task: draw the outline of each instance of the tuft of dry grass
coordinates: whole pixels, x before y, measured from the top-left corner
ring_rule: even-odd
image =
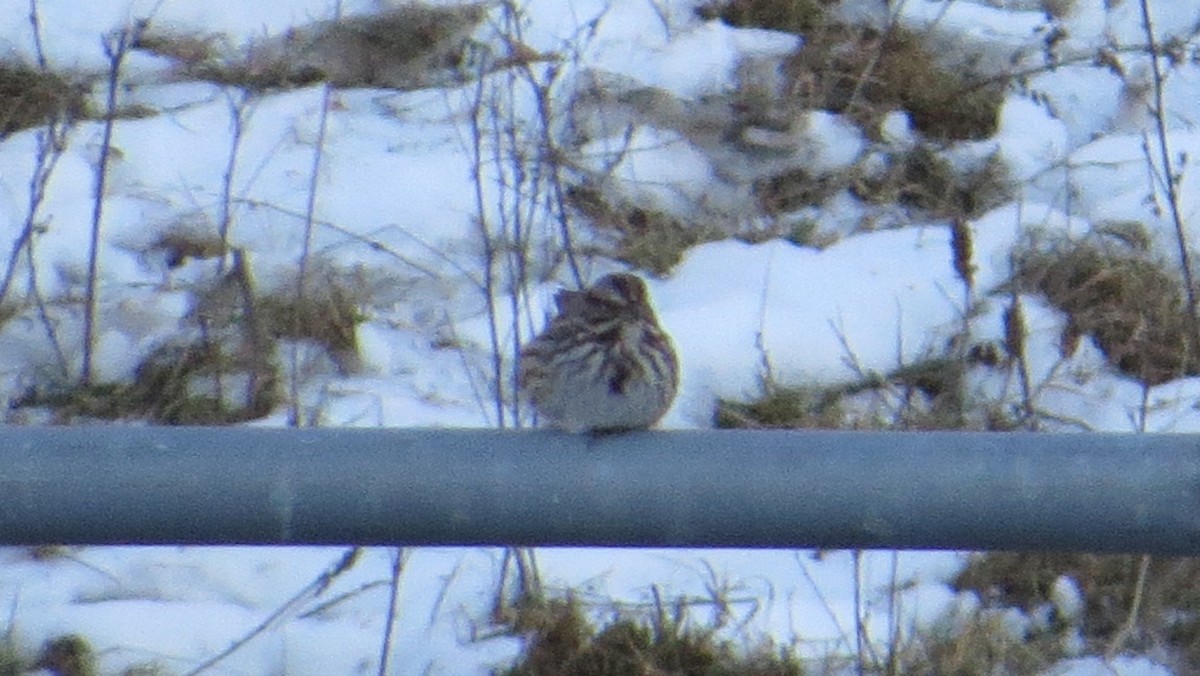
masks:
[[[232,351],[216,343],[198,340],[194,342],[170,343],[155,350],[140,363],[132,383],[96,383],[64,389],[41,388],[32,390],[12,403],[12,408],[47,408],[53,411],[53,422],[67,424],[89,419],[116,420],[146,420],[156,424],[177,425],[225,425],[248,421],[268,415],[281,400],[278,390],[278,368],[268,354],[250,356],[249,352]]]
[[[19,130],[57,121],[70,121],[86,116],[86,88],[71,82],[60,74],[18,62],[0,62],[0,138]]]
[[[714,426],[721,428],[921,430],[965,429],[1000,430],[1012,427],[1001,418],[994,418],[995,411],[973,409],[966,392],[966,374],[971,367],[996,367],[1000,361],[993,361],[995,348],[989,344],[978,344],[961,356],[933,356],[904,365],[886,373],[864,373],[858,380],[830,386],[785,386],[765,378],[758,396],[742,401],[718,399],[713,416]]]
[[[683,605],[678,605],[673,617],[660,613],[654,620],[644,621],[622,616],[601,627],[593,626],[577,599],[568,597],[526,603],[511,625],[512,632],[526,636],[525,650],[512,667],[499,673],[505,676],[626,676],[630,674],[670,674],[678,676],[801,676],[804,672],[801,662],[787,650],[775,650],[769,644],[742,651],[729,641],[716,636],[714,630],[687,625]]]
[[[135,33],[135,38],[131,45],[133,49],[144,51],[166,58],[185,68],[191,68],[218,59],[224,38],[216,34],[201,34],[194,31],[181,32],[161,29],[151,24],[143,23]]]
[[[785,64],[798,107],[823,109],[846,114],[872,133],[886,113],[900,109],[908,113],[916,130],[935,141],[976,140],[990,137],[998,129],[1000,109],[1004,100],[1004,87],[998,84],[979,85],[967,72],[940,64],[922,33],[903,28],[894,28],[883,33],[869,28],[837,25],[829,26],[805,36],[807,41]]]
[[[165,230],[147,246],[143,253],[161,256],[168,268],[174,269],[183,265],[191,259],[213,259],[222,257],[229,253],[226,244],[222,242],[214,227],[206,227],[200,222],[191,222],[185,220]]]
[[[84,638],[75,634],[70,634],[51,639],[45,643],[36,662],[32,665],[33,669],[42,669],[58,676],[95,676],[98,672],[94,650]]]
[[[937,60],[937,50],[929,45],[925,33],[897,26],[881,31],[868,27],[843,24],[829,19],[827,8],[837,3],[820,0],[728,0],[707,3],[699,10],[701,17],[720,20],[735,26],[765,28],[801,34],[806,42],[785,64],[797,109],[821,109],[845,113],[870,130],[891,110],[907,110],[916,129],[931,139],[942,141],[987,138],[996,132],[1005,87],[998,83],[983,83],[966,70],[950,66]]]
[[[884,171],[859,179],[851,188],[854,194],[867,202],[877,204],[899,204],[911,210],[918,210],[931,217],[968,220],[996,207],[1010,199],[1013,193],[1008,171],[1000,158],[994,155],[973,170],[959,171],[927,145],[923,144],[910,150],[892,154]]]
[[[1081,335],[1092,335],[1114,368],[1150,386],[1185,376],[1200,374],[1200,357],[1194,323],[1188,312],[1183,284],[1171,267],[1137,244],[1137,238],[1096,235],[1076,240],[1061,238],[1029,243],[1014,253],[1014,283],[1020,291],[1040,295],[1068,316],[1061,342],[1065,352],[1071,351]]]
[[[134,415],[148,418],[160,424],[181,425],[215,425],[234,424],[266,416],[281,402],[278,367],[270,354],[260,354],[212,342],[198,341],[190,344],[170,344],[157,349],[138,366],[133,384],[118,389],[113,400],[127,402],[133,410],[104,417],[121,418]]]
[[[843,401],[846,392],[841,388],[787,387],[769,383],[764,385],[762,394],[746,402],[719,399],[714,412],[714,426],[721,429],[749,428],[754,429],[842,429],[847,425]]]
[[[1108,555],[1065,553],[1031,553],[993,552],[973,555],[967,565],[951,582],[954,589],[974,591],[989,608],[1018,608],[1028,613],[1053,605],[1052,590],[1056,580],[1065,576],[1073,580],[1084,601],[1079,621],[1087,654],[1103,654],[1127,622],[1134,599],[1141,559],[1141,555]],[[1180,673],[1194,673],[1200,670],[1200,558],[1164,558],[1151,559],[1133,632],[1125,638],[1124,648],[1136,654],[1167,652],[1180,662]]]
[[[359,309],[360,301],[354,287],[330,278],[320,285],[309,286],[307,296],[298,299],[292,294],[287,293],[262,297],[257,300],[259,317],[267,334],[274,339],[308,340],[321,346],[333,361],[342,375],[349,375],[358,371],[360,367],[357,327],[365,318]]]
[[[931,623],[916,630],[896,653],[896,669],[890,673],[913,674],[935,674],[947,676],[975,676],[981,674],[1039,674],[1065,656],[1061,643],[1053,636],[1030,636],[1015,630],[1002,613],[994,610],[963,607],[955,604]]]
[[[483,5],[437,6],[409,4],[388,11],[334,21],[325,21],[291,29],[284,36],[253,41],[235,54],[228,54],[223,37],[180,34],[148,27],[135,46],[174,60],[182,75],[254,91],[292,88],[327,81],[338,87],[378,87],[408,89],[442,84],[460,76],[464,47],[471,29],[483,20],[487,10]]]
[[[794,168],[774,175],[758,179],[753,184],[751,189],[761,211],[766,214],[778,214],[797,210],[802,208],[819,206],[850,184],[849,177],[839,173],[822,175],[814,175],[804,168]]]
[[[0,676],[20,676],[29,672],[26,665],[17,650],[12,639],[12,629],[10,626],[5,632],[5,639],[0,645]]]
[[[840,0],[712,0],[697,8],[697,15],[706,20],[719,19],[732,26],[753,26],[803,34],[823,26],[827,22],[826,8],[835,4]]]
[[[687,250],[702,243],[729,238],[731,234],[714,225],[686,223],[664,212],[612,200],[599,189],[585,184],[568,187],[566,195],[569,206],[598,232],[613,241],[611,256],[636,268],[658,275],[666,274],[680,261]]]

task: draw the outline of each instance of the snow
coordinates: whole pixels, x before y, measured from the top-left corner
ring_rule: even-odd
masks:
[[[323,372],[304,383],[302,396],[329,426],[466,426],[495,424],[483,399],[489,326],[480,289],[482,248],[469,121],[476,84],[404,92],[314,87],[243,97],[212,84],[178,80],[165,58],[134,54],[119,100],[170,112],[116,123],[104,205],[96,363],[100,381],[127,381],[143,357],[177,332],[212,269],[198,260],[172,269],[151,248],[163,233],[182,227],[212,233],[221,219],[230,157],[231,244],[245,251],[260,289],[292,288],[310,191],[315,191],[314,257],[333,268],[352,271],[369,306],[357,333],[363,369],[349,376]],[[662,426],[673,429],[709,427],[717,398],[742,399],[758,394],[765,364],[782,385],[842,383],[940,354],[962,324],[967,292],[954,270],[947,223],[879,215],[847,190],[798,213],[837,238],[821,248],[774,240],[752,244],[728,239],[692,247],[668,276],[647,280],[662,321],[683,357],[682,390]],[[1134,51],[1115,55],[1126,75],[1082,61],[1040,71],[1051,20],[1042,12],[980,3],[909,0],[896,17],[906,27],[935,31],[949,56],[970,57],[986,72],[1032,67],[1026,86],[1009,92],[995,138],[946,148],[945,157],[966,167],[997,152],[1021,190],[1017,199],[971,221],[977,294],[992,294],[1008,278],[1011,246],[1032,230],[1078,235],[1105,221],[1134,220],[1148,224],[1162,252],[1170,241],[1160,161],[1147,112],[1148,60]],[[48,638],[76,631],[95,645],[105,674],[152,662],[172,673],[187,673],[256,627],[343,556],[337,549],[88,547],[36,557],[26,549],[0,549],[0,607],[8,607],[15,642],[29,656]],[[807,658],[854,650],[846,630],[865,612],[872,637],[888,636],[887,584],[901,579],[902,624],[931,622],[954,604],[974,603],[944,586],[963,561],[954,552],[863,553],[861,582],[869,607],[855,608],[855,568],[849,552],[548,549],[537,553],[547,588],[580,590],[598,604],[647,605],[652,590],[703,598],[714,589],[734,589],[740,630],[797,646]],[[568,52],[552,101],[567,108],[575,77],[669,94],[682,111],[720,110],[747,59],[780,60],[804,43],[798,36],[702,21],[685,0],[531,0],[523,4],[522,38],[536,52]],[[812,111],[785,131],[749,126],[740,141],[795,154],[758,165],[716,155],[706,142],[725,130],[673,127],[672,118],[594,136],[582,147],[581,167],[606,174],[624,199],[683,219],[747,214],[750,208],[737,182],[788,166],[823,176],[887,161],[856,126],[828,111]],[[484,674],[518,654],[519,639],[485,634],[502,564],[497,549],[406,549],[392,655],[394,674]],[[383,634],[393,550],[376,547],[318,596],[306,596],[211,673],[312,675],[374,673]],[[1141,385],[1112,371],[1091,339],[1061,355],[1062,314],[1035,297],[1022,299],[1028,328],[1028,370],[1047,416],[1096,431],[1200,431],[1200,378],[1183,379],[1153,387],[1145,407]],[[330,1],[107,0],[89,3],[38,2],[45,53],[52,65],[80,73],[104,72],[103,35],[137,19],[235,46],[333,15]],[[48,299],[76,295],[87,276],[87,247],[103,124],[91,119],[72,129],[37,213],[37,287]],[[1200,185],[1186,158],[1200,156],[1193,109],[1200,92],[1200,65],[1186,61],[1172,66],[1165,98],[1184,215],[1193,231]],[[1061,57],[1145,41],[1137,4],[1078,0],[1065,19]],[[0,326],[0,389],[9,400],[59,365],[40,323],[24,316]],[[0,140],[0,233],[14,242],[26,223],[39,131],[25,130]],[[511,165],[482,169],[481,196],[490,223],[515,213]],[[1054,674],[1167,674],[1148,659],[1081,657],[1059,664]],[[1200,13],[1193,3],[1154,3],[1157,37],[1188,36]],[[565,272],[529,288],[516,325],[537,326]],[[13,20],[0,27],[0,50],[27,61],[36,57],[29,22]],[[984,303],[972,323],[972,339],[1003,341],[1002,303]],[[919,140],[905,112],[891,112],[880,135],[895,150]],[[998,400],[1019,398],[1012,380],[982,372],[972,375],[971,388]],[[62,351],[78,365],[81,316],[58,317]],[[534,96],[511,86],[505,104],[522,123],[537,118]],[[1069,617],[1079,614],[1081,592],[1065,578],[1054,584],[1055,603]],[[494,47],[502,9],[493,6],[475,38]],[[365,14],[400,2],[346,0],[345,14]],[[873,4],[845,2],[843,14],[882,20]],[[558,234],[549,227],[530,233],[533,249],[553,248]],[[27,17],[27,0],[0,0],[3,16]],[[506,305],[498,310],[504,348],[515,339]],[[611,261],[585,261],[588,277],[620,267]],[[316,178],[313,152],[323,132],[324,144]],[[872,218],[896,228],[871,230],[862,223]],[[284,424],[278,410],[258,425]],[[484,80],[503,88],[502,72]]]

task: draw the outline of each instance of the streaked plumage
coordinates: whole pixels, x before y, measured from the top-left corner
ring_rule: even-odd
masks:
[[[520,376],[521,390],[546,422],[569,431],[615,432],[650,427],[665,414],[675,396],[678,384],[678,362],[669,337],[659,326],[643,281],[633,274],[609,274],[590,287],[581,291],[561,290],[556,297],[557,313],[543,332],[528,343],[521,352]]]

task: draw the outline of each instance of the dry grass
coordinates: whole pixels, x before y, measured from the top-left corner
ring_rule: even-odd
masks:
[[[627,676],[633,674],[670,674],[674,676],[801,676],[804,672],[800,662],[786,650],[776,650],[767,645],[748,650],[741,650],[728,641],[717,637],[712,629],[688,625],[683,604],[677,605],[669,618],[664,612],[649,620],[620,617],[601,627],[593,625],[576,599],[568,598],[526,603],[521,609],[511,627],[512,632],[526,637],[525,651],[511,668],[499,672],[504,676]]]
[[[47,641],[42,648],[41,653],[31,668],[44,670],[56,676],[94,676],[98,673],[95,654],[90,644],[81,636],[70,634]]]
[[[896,667],[893,673],[906,674],[937,674],[941,676],[976,676],[982,674],[1041,674],[1056,661],[1065,657],[1060,642],[1053,636],[1032,636],[1017,632],[1001,613],[993,610],[969,609],[954,605],[933,622],[916,630],[896,654]]]
[[[185,68],[191,68],[218,59],[224,42],[223,38],[216,34],[204,34],[193,31],[182,32],[158,29],[158,27],[143,23],[135,33],[135,38],[131,45],[133,49],[144,51],[166,58]]]
[[[759,395],[743,401],[718,399],[713,415],[714,426],[719,428],[922,430],[967,429],[995,431],[1011,429],[1011,422],[967,397],[965,379],[970,368],[1000,366],[991,360],[991,345],[980,344],[962,356],[934,356],[904,365],[886,373],[866,373],[858,380],[831,386],[783,386],[769,379],[764,380]]]
[[[380,13],[295,27],[283,36],[256,40],[238,50],[229,50],[223,36],[184,34],[147,26],[134,47],[174,60],[181,77],[202,79],[255,92],[292,88],[327,81],[338,87],[379,87],[407,89],[443,84],[458,77],[466,37],[486,14],[483,5],[471,5],[440,7],[413,3]]]
[[[350,375],[361,369],[356,327],[365,319],[359,308],[360,300],[355,288],[341,281],[329,278],[322,284],[309,286],[305,297],[298,299],[291,292],[262,297],[257,300],[259,317],[268,336],[273,339],[286,339],[310,341],[320,346],[334,362],[342,375]]]
[[[257,355],[246,351],[234,352],[216,343],[199,340],[192,343],[173,343],[157,348],[141,362],[131,383],[99,383],[67,389],[36,388],[12,403],[12,409],[45,408],[53,412],[52,423],[67,424],[97,420],[140,420],[169,425],[223,425],[240,423],[268,415],[282,401],[278,392],[278,368],[269,354]]]
[[[57,121],[68,122],[86,115],[86,88],[73,83],[60,74],[17,62],[0,63],[0,138],[19,130]]]
[[[176,268],[183,265],[192,259],[204,260],[220,258],[228,253],[228,248],[221,240],[215,228],[204,227],[200,222],[182,221],[174,226],[166,229],[152,242],[146,248],[143,253],[161,256],[168,268]]]
[[[245,349],[233,349],[227,345],[199,341],[193,344],[167,345],[148,356],[138,368],[133,384],[120,392],[141,414],[160,424],[183,425],[211,425],[234,424],[267,416],[281,401],[279,390],[279,368],[270,354],[258,354]]]
[[[798,210],[802,208],[819,206],[851,183],[850,177],[840,173],[821,175],[815,175],[803,168],[794,168],[772,176],[756,180],[752,186],[752,192],[761,211],[766,214],[777,214]]]
[[[1133,601],[1141,556],[1049,553],[996,553],[976,554],[952,582],[956,589],[974,591],[991,608],[1013,607],[1029,612],[1052,604],[1051,591],[1056,580],[1064,576],[1071,578],[1082,594],[1083,606],[1080,624],[1087,654],[1102,654],[1127,621]],[[1192,558],[1154,558],[1149,568],[1133,633],[1126,638],[1125,649],[1135,654],[1169,654],[1179,661],[1179,673],[1196,673],[1200,668],[1200,560]]]
[[[898,27],[882,32],[866,27],[846,25],[830,21],[825,8],[835,3],[816,0],[733,0],[706,4],[699,12],[706,18],[719,18],[734,26],[760,27],[796,33],[804,36],[805,44],[789,59],[786,68],[796,109],[821,109],[848,114],[870,132],[888,111],[903,110],[909,114],[916,129],[931,139],[942,141],[987,138],[996,132],[1005,88],[998,84],[982,85],[965,70],[939,61],[922,33]]]
[[[1013,187],[1006,168],[998,156],[992,156],[977,168],[964,171],[959,171],[927,145],[920,145],[911,150],[892,154],[884,171],[855,181],[851,192],[865,201],[875,204],[897,204],[905,207],[915,215],[958,220],[969,220],[1008,201],[1013,196]]]
[[[882,169],[867,170],[863,165],[839,172],[816,176],[801,167],[755,181],[752,191],[762,213],[775,215],[809,207],[818,207],[840,191],[846,190],[868,204],[886,207],[894,205],[900,206],[915,219],[970,220],[1010,200],[1014,193],[1013,184],[1005,165],[998,155],[991,156],[974,168],[958,169],[928,144],[922,144],[908,150],[890,152]]]
[[[826,25],[826,7],[836,4],[839,0],[715,0],[704,4],[697,9],[697,13],[706,20],[720,19],[731,26],[756,26],[803,34]]]
[[[1081,336],[1092,335],[1114,368],[1150,386],[1185,376],[1200,374],[1200,357],[1194,323],[1186,308],[1186,293],[1172,266],[1156,258],[1132,236],[1096,235],[1078,240],[1059,238],[1029,244],[1014,253],[1015,283],[1020,291],[1040,295],[1068,316],[1062,342],[1064,353],[1070,353]]]
[[[719,399],[714,412],[714,426],[721,429],[843,429],[847,425],[843,401],[845,394],[842,388],[785,387],[774,384],[765,384],[761,395],[746,402]]]
[[[856,120],[872,136],[886,113],[900,109],[908,113],[916,130],[935,141],[986,139],[997,131],[1004,90],[1000,85],[977,86],[969,74],[946,66],[937,61],[923,34],[899,27],[884,33],[861,27],[829,26],[806,37],[807,42],[789,60],[786,67],[799,108],[817,108],[845,114]]]
[[[714,225],[687,223],[664,212],[612,200],[599,189],[586,185],[575,185],[567,190],[567,199],[570,207],[600,234],[612,240],[610,255],[614,258],[657,275],[666,274],[680,261],[687,250],[702,243],[729,238],[731,234]]]

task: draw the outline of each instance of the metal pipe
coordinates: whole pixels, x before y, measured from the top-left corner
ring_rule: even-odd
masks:
[[[333,544],[896,548],[900,549],[1051,550],[1200,554],[1200,436],[1182,435],[696,431],[631,433],[597,438],[546,431],[111,427],[6,428],[0,434],[0,544]]]

